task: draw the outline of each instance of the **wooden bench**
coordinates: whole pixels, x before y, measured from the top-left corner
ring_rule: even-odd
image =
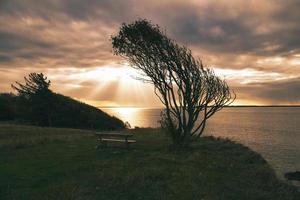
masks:
[[[127,134],[111,132],[103,132],[101,133],[96,133],[94,134],[98,137],[98,141],[100,141],[101,145],[105,147],[107,147],[108,142],[118,142],[125,143],[126,148],[129,148],[129,144],[134,143],[137,141],[132,139],[127,139],[133,136],[133,134]],[[100,145],[97,145],[96,148],[99,148]]]

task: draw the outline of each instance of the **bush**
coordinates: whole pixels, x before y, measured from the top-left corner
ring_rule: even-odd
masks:
[[[14,107],[15,103],[15,96],[11,94],[6,93],[2,93],[1,95],[0,93],[0,121],[2,121],[13,120],[15,117],[15,112]]]

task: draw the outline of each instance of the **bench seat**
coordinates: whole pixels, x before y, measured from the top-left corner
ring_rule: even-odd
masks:
[[[99,140],[102,145],[103,146],[107,146],[107,143],[110,142],[120,142],[125,143],[127,149],[128,147],[129,149],[129,144],[135,143],[137,141],[132,139],[127,139],[133,136],[133,134],[118,133],[114,132],[103,132],[101,133],[95,133],[95,134],[98,138],[98,142]],[[96,148],[97,148],[101,145],[97,145]]]
[[[135,140],[127,140],[127,141],[124,139],[118,139],[108,138],[104,138],[100,141],[106,141],[119,142],[123,142],[134,143],[137,141]]]

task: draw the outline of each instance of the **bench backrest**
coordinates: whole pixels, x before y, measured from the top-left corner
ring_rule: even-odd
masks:
[[[105,137],[115,137],[126,138],[131,137],[134,135],[132,134],[117,133],[95,133],[95,135],[102,138]]]

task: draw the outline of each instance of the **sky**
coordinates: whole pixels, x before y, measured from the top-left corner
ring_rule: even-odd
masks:
[[[121,23],[129,23],[140,18],[147,19],[161,27],[169,37],[186,46],[192,50],[194,56],[202,60],[205,66],[213,69],[218,76],[225,79],[230,87],[235,91],[237,98],[234,104],[239,105],[300,105],[300,0],[294,0],[183,0],[51,0],[0,0],[0,92],[12,92],[11,85],[16,80],[22,82],[23,78],[31,72],[43,72],[52,82],[51,89],[55,92],[64,94],[93,105],[103,107],[118,106],[157,107],[162,106],[154,94],[153,86],[136,80],[138,74],[124,59],[113,54],[110,38],[117,33]]]

